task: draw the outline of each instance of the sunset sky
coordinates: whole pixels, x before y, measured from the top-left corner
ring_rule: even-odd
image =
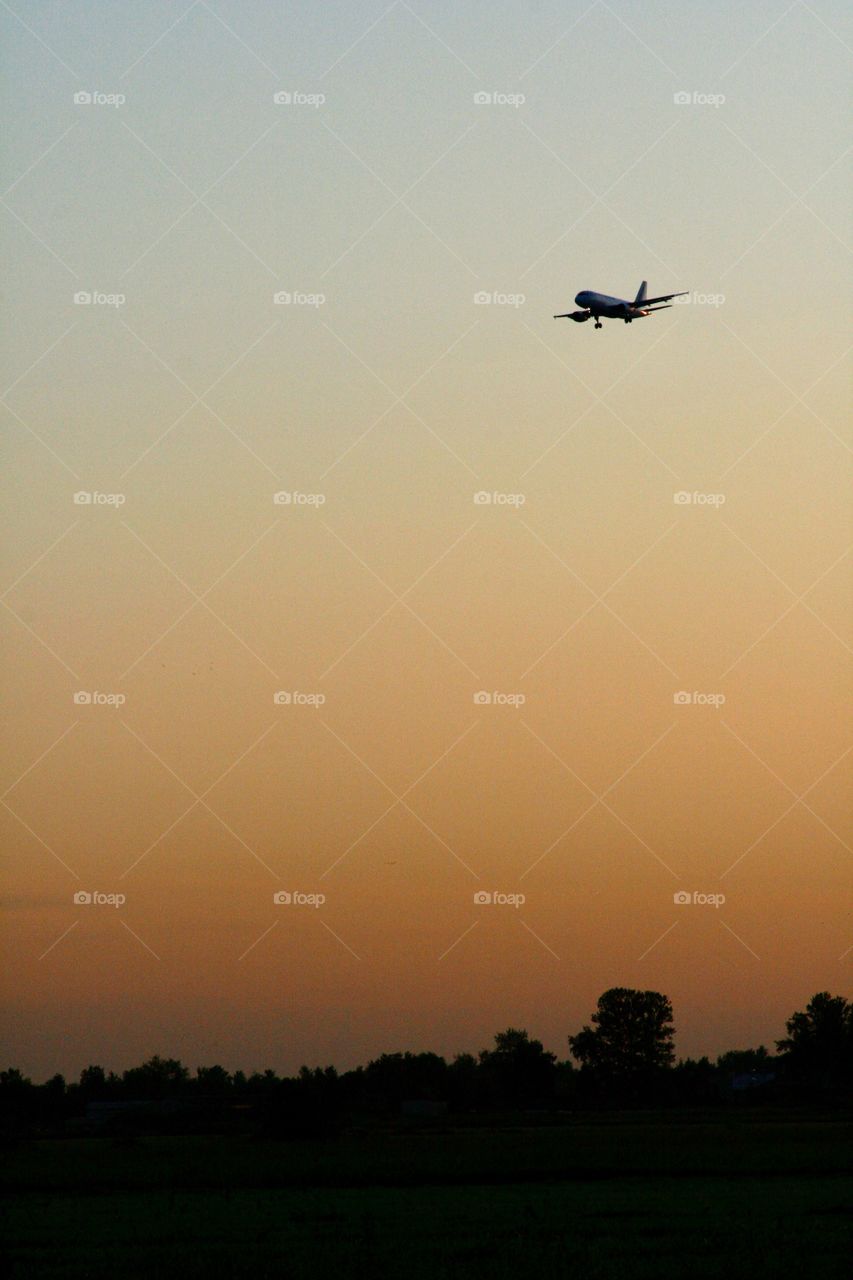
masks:
[[[673,1002],[681,1056],[771,1043],[815,990],[849,991],[851,927],[850,260],[850,11],[839,3],[415,0],[274,4],[266,0],[13,0],[0,8],[6,121],[2,214],[8,275],[4,299],[3,756],[5,1059],[37,1079],[97,1062],[121,1070],[156,1052],[231,1069],[358,1063],[392,1050],[477,1051],[508,1025],[523,1026],[561,1057],[604,989],[618,985],[663,990]],[[554,319],[585,288],[632,299],[644,278],[651,296],[688,290],[671,315],[595,328]],[[123,903],[73,901],[78,894],[124,895]],[[326,901],[275,903],[280,892]]]

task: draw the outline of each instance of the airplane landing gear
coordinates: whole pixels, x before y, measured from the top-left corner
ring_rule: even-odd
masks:
[[[599,329],[603,328],[603,326],[598,318],[596,318],[594,328]]]

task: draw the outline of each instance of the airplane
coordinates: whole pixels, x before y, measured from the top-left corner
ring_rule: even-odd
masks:
[[[646,316],[658,310],[665,309],[672,305],[670,299],[681,296],[685,296],[688,291],[647,299],[647,282],[643,281],[633,302],[604,295],[588,290],[581,291],[575,296],[575,301],[583,310],[554,316],[554,318],[569,318],[578,323],[587,321],[591,316],[595,318],[595,329],[602,328],[600,316],[616,319],[623,319],[626,324],[630,324],[633,319]]]

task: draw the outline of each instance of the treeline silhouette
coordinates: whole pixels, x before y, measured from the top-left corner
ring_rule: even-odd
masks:
[[[612,988],[601,996],[589,1024],[567,1039],[571,1057],[561,1061],[524,1030],[510,1028],[497,1034],[492,1048],[457,1055],[451,1062],[432,1052],[385,1053],[363,1067],[340,1073],[333,1067],[301,1069],[295,1077],[279,1077],[272,1069],[247,1075],[218,1065],[197,1068],[194,1075],[178,1060],[157,1056],[118,1075],[94,1064],[84,1069],[77,1083],[67,1083],[60,1074],[37,1086],[13,1068],[0,1072],[0,1122],[6,1138],[43,1134],[181,1132],[252,1132],[274,1137],[332,1136],[359,1117],[402,1118],[402,1124],[433,1123],[446,1116],[459,1118],[524,1112],[541,1118],[571,1110],[749,1105],[842,1105],[853,1097],[853,1003],[825,992],[814,995],[804,1011],[793,1013],[773,1055],[764,1047],[727,1051],[713,1062],[706,1057],[675,1061],[673,1012],[669,999],[659,992]]]

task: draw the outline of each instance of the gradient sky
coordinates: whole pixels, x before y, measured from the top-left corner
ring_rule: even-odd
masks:
[[[524,1026],[559,1054],[610,985],[658,988],[673,1000],[681,1055],[771,1042],[815,990],[848,988],[851,949],[850,602],[850,14],[841,3],[465,3],[71,2],[2,5],[6,131],[2,215],[8,271],[3,345],[5,745],[2,751],[7,1059],[37,1078],[98,1062],[120,1070],[156,1052],[243,1069],[358,1062],[392,1049],[477,1050],[508,1024]],[[642,278],[653,295],[688,289],[688,302],[636,325],[554,322],[583,287],[632,298]],[[322,906],[274,904],[277,890],[326,895]],[[74,704],[77,691],[122,694],[124,705]],[[280,690],[324,695],[322,706],[274,703]],[[125,895],[123,906],[74,903],[78,891]],[[522,907],[474,902],[479,891],[526,896]],[[723,905],[675,904],[676,892],[725,895]],[[123,296],[123,305],[74,304],[78,292]],[[323,503],[274,504],[275,492],[322,495]],[[324,299],[276,306],[276,292]],[[124,500],[75,504],[80,491]],[[80,91],[125,101],[74,103]],[[478,491],[524,500],[475,503]],[[326,99],[274,103],[276,92]]]

